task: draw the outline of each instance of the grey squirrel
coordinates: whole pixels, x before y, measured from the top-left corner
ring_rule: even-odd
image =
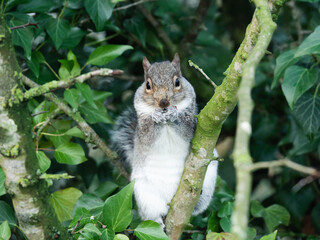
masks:
[[[171,200],[176,192],[184,167],[185,160],[189,152],[190,144],[196,125],[195,116],[197,112],[195,92],[192,85],[181,75],[179,55],[176,53],[172,62],[167,61],[150,64],[147,58],[143,57],[144,82],[137,90],[134,97],[134,109],[129,109],[119,116],[115,125],[111,140],[113,146],[131,167],[131,180],[135,180],[134,195],[140,215],[143,220],[153,220],[164,226],[163,220],[167,214]],[[209,164],[205,178],[201,196],[194,210],[193,216],[203,212],[208,206],[214,191],[217,173],[217,160]]]

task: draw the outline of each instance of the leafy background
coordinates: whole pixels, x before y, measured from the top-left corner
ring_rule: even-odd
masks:
[[[20,65],[27,76],[40,84],[55,80],[65,80],[102,67],[124,70],[124,74],[117,77],[93,78],[87,83],[77,84],[73,87],[55,92],[67,103],[79,112],[107,143],[112,125],[118,114],[132,104],[134,91],[143,81],[142,57],[146,55],[151,62],[172,58],[172,54],[155,29],[137,7],[118,9],[131,2],[104,0],[55,0],[51,1],[31,0],[9,0],[3,2],[1,10],[5,12],[5,18],[10,27],[36,22],[36,26],[12,30],[12,38]],[[270,54],[266,55],[258,68],[255,87],[252,95],[255,105],[253,116],[253,134],[251,142],[251,152],[255,162],[287,158],[304,165],[319,168],[320,142],[320,97],[319,86],[320,20],[318,0],[289,1],[278,18],[278,26],[269,48]],[[126,239],[130,238],[149,239],[166,239],[158,225],[149,221],[140,223],[134,204],[132,213],[132,188],[113,166],[108,159],[87,141],[73,121],[58,111],[54,105],[40,97],[29,101],[28,107],[32,114],[43,113],[33,116],[33,125],[39,127],[50,114],[55,114],[55,118],[34,141],[39,149],[37,154],[41,170],[50,187],[52,194],[50,198],[60,221],[64,223],[76,239]],[[262,235],[271,234],[263,239],[275,239],[275,234],[282,239],[320,239],[320,196],[319,181],[286,168],[275,168],[268,170],[261,170],[254,173],[250,219],[249,239],[259,239]],[[221,1],[215,0],[211,5],[201,31],[189,50],[191,54],[182,59],[183,74],[196,88],[198,105],[201,110],[215,90],[196,70],[187,67],[187,60],[191,60],[201,67],[216,84],[220,84],[231,60],[243,38],[246,26],[250,21],[254,8],[246,1]],[[192,219],[192,227],[185,232],[183,239],[218,239],[227,238],[231,223],[230,218],[233,207],[235,179],[231,156],[237,111],[233,112],[224,125],[220,139],[220,150],[224,159],[219,168],[220,177],[217,183],[216,192],[208,211]],[[190,26],[197,1],[177,0],[164,0],[144,3],[144,8],[158,20],[173,43],[178,45]],[[19,230],[10,199],[3,188],[4,174],[0,168],[0,237],[8,239],[10,227],[14,238],[24,238]],[[50,174],[60,174],[54,180]]]

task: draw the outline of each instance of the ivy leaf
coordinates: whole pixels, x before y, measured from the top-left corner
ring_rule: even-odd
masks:
[[[260,240],[276,240],[277,230],[272,233],[268,235],[261,237]]]
[[[218,213],[218,217],[223,218],[223,217],[230,216],[232,214],[233,208],[233,203],[228,201],[225,201],[222,206],[219,210]]]
[[[113,240],[129,240],[129,239],[126,235],[122,234],[119,234],[115,235],[115,236]]]
[[[286,208],[277,204],[274,204],[265,209],[263,216],[264,219],[268,229],[269,229],[270,232],[274,230],[278,225],[283,224],[287,226],[289,223],[290,219],[290,215]]]
[[[98,32],[102,31],[108,19],[111,17],[113,9],[115,5],[115,4],[110,1],[112,0],[85,0],[84,3],[85,8],[95,25]]]
[[[76,204],[75,209],[76,210],[79,208],[84,208],[90,211],[91,214],[97,218],[101,218],[100,217],[104,203],[100,198],[92,194],[85,193],[87,194],[83,194],[78,200]]]
[[[24,12],[32,12],[30,13],[39,12],[48,12],[52,9],[59,6],[57,3],[57,1],[52,1],[34,0],[30,0],[26,2],[28,3],[18,5],[18,10]]]
[[[85,139],[85,136],[83,132],[77,127],[74,127],[70,129],[66,132],[65,131],[65,135],[66,135],[79,138],[84,139]]]
[[[86,35],[86,32],[81,29],[77,27],[71,27],[67,34],[64,38],[64,40],[61,46],[61,48],[67,49],[71,49],[77,46],[85,35]],[[70,4],[70,1],[67,2]]]
[[[70,142],[67,143],[63,144],[62,144],[57,147],[55,151],[54,156],[56,158],[57,162],[64,164],[75,165],[79,164],[85,161],[86,161],[85,153],[84,152],[81,146],[78,144]]]
[[[72,219],[72,215],[73,209],[78,199],[82,194],[82,192],[75,188],[71,187],[69,188],[63,189],[55,192],[50,195],[50,201],[54,208],[58,218],[60,222],[64,222],[64,221]]]
[[[140,240],[169,240],[168,236],[165,234],[162,228],[159,223],[153,222],[155,221],[147,220],[149,221],[145,221],[139,224],[135,230],[135,233]]]
[[[100,122],[109,123],[107,124],[112,124],[113,122],[112,118],[108,115],[107,111],[103,105],[98,103],[96,104],[98,109],[94,108],[88,104],[86,103],[82,104],[81,104],[79,109],[82,114],[83,114],[88,123],[93,124]]]
[[[320,94],[314,95],[307,93],[306,93],[298,100],[293,110],[293,113],[299,123],[302,127],[305,134],[311,136],[313,133],[318,132],[320,125]]]
[[[98,186],[98,188],[94,190],[94,194],[101,198],[101,199],[105,199],[113,192],[118,188],[118,185],[113,182],[109,181],[106,181]]]
[[[130,19],[126,19],[123,24],[126,30],[131,33],[137,36],[137,37],[145,48],[146,44],[146,32],[145,21],[141,18],[132,18]]]
[[[111,229],[116,232],[121,232],[125,230],[130,223],[133,215],[131,211],[132,207],[132,198],[134,182],[131,182],[118,193],[108,198],[105,202],[103,209],[103,215],[104,223]]]
[[[66,36],[69,34],[70,28],[69,22],[63,19],[59,18],[53,18],[49,20],[47,25],[46,28],[48,33],[54,44],[57,50],[58,49],[59,49],[63,42]]]
[[[128,45],[113,45],[109,44],[111,45],[101,46],[99,47],[94,50],[89,57],[88,62],[86,63],[90,64],[100,66],[107,64],[107,63],[121,55],[123,52],[134,48]]]
[[[86,208],[78,208],[75,212],[74,216],[72,220],[69,225],[69,228],[73,228],[77,223],[78,225],[78,227],[76,228],[81,228],[88,223],[90,223],[91,220],[90,219],[92,215],[91,214]],[[80,218],[80,222],[79,220]]]
[[[6,195],[6,190],[4,186],[5,180],[5,176],[3,171],[1,167],[0,168],[0,196],[4,195],[5,193]]]
[[[99,240],[99,238],[101,235],[101,233],[96,226],[92,223],[89,223],[84,226],[84,227],[81,231],[81,235],[85,237],[85,239],[95,240]]]
[[[80,75],[81,73],[81,69],[76,57],[76,56],[70,49],[67,55],[67,59],[71,61],[73,61],[73,66],[70,72],[71,73],[71,77],[76,77]]]
[[[11,235],[11,231],[9,226],[8,221],[4,221],[0,226],[0,239],[3,240],[9,240]]]
[[[220,220],[220,225],[224,232],[230,232],[231,228],[231,221],[229,217],[225,217]]]
[[[12,31],[12,38],[13,44],[21,47],[24,49],[25,55],[29,61],[31,58],[31,54],[33,38],[33,32],[32,28],[20,28]],[[25,24],[26,23],[20,20],[12,19],[14,20],[10,20],[9,25],[10,27],[17,26]]]
[[[274,78],[271,87],[271,89],[274,89],[279,82],[279,80],[283,75],[286,69],[291,65],[295,64],[299,59],[300,58],[294,58],[294,55],[296,51],[296,49],[294,49],[284,52],[277,57],[276,61],[276,65],[274,73]]]
[[[15,226],[17,223],[17,221],[14,213],[11,207],[5,202],[0,200],[0,223],[2,223],[7,220],[10,226]]]
[[[232,240],[234,239],[231,233],[224,232],[220,233],[214,232],[212,232],[208,234],[207,233],[206,240]]]
[[[115,235],[114,231],[113,231],[109,229],[105,229],[102,233],[101,238],[100,236],[100,240],[114,240],[115,236]]]
[[[50,159],[46,156],[44,152],[40,151],[37,151],[36,153],[40,169],[42,173],[46,172],[49,168],[51,164],[51,163]]]
[[[291,109],[293,109],[294,106],[297,101],[301,96],[304,93],[313,86],[313,85],[317,80],[317,74],[318,76],[316,69],[312,68],[313,69],[308,69],[298,66],[293,65],[295,66],[290,66],[285,72],[283,81],[282,86],[282,90]]]
[[[251,209],[250,207],[251,214],[255,217],[261,217],[263,216],[264,208],[260,203],[259,201],[253,200],[251,204]]]
[[[80,91],[78,89],[72,88],[73,89],[68,89],[64,91],[64,98],[72,107],[73,108],[76,110],[78,109],[80,95]]]
[[[26,62],[28,63],[27,64],[30,69],[34,74],[37,77],[35,78],[39,78],[40,63],[44,63],[45,62],[45,58],[43,56],[41,52],[37,51],[33,51],[31,55],[31,60]]]
[[[90,105],[92,107],[96,109],[97,109],[97,107],[95,103],[94,103],[92,91],[91,89],[87,84],[83,83],[76,83],[76,87],[81,93],[81,94],[86,100]]]
[[[57,60],[61,63],[61,65],[58,71],[58,73],[61,79],[63,80],[67,80],[71,78],[71,71],[73,67],[74,64],[73,61],[69,60],[61,59]]]
[[[298,48],[296,54],[295,52],[295,57],[298,57],[306,55],[315,54],[320,54],[320,40],[319,42],[320,36],[320,26],[318,26],[313,33],[310,34],[301,44]]]

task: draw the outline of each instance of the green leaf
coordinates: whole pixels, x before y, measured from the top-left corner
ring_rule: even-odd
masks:
[[[64,145],[66,144],[71,140],[71,136],[65,135],[65,130],[57,130],[53,133],[58,135],[56,136],[49,136],[49,138],[52,142],[57,149],[60,145]],[[61,121],[63,120],[58,120]],[[59,136],[60,135],[62,136]]]
[[[263,216],[263,217],[268,228],[270,232],[274,230],[278,225],[283,224],[287,226],[289,223],[290,219],[290,215],[286,208],[277,204],[274,204],[265,209]]]
[[[306,93],[299,99],[295,106],[293,110],[293,113],[300,125],[302,126],[304,133],[310,136],[315,133],[318,132],[320,125],[320,94],[314,95],[307,93]]]
[[[33,51],[31,55],[31,60],[27,62],[28,67],[29,67],[36,77],[37,78],[39,77],[40,67],[40,63],[44,63],[45,61],[45,60],[41,52],[37,51]]]
[[[101,91],[93,90],[92,91],[93,95],[93,99],[94,101],[99,103],[102,104],[103,104],[104,100],[108,97],[112,95],[112,92]]]
[[[62,80],[67,80],[71,78],[71,72],[73,65],[73,61],[69,60],[62,59],[58,60],[61,64],[61,65],[58,71],[59,76],[61,79]]]
[[[8,221],[9,225],[14,226],[17,224],[17,221],[13,211],[11,207],[5,202],[0,200],[0,223],[5,222],[3,221]]]
[[[47,31],[54,44],[57,50],[58,49],[59,49],[63,42],[66,36],[69,34],[70,28],[69,22],[63,19],[59,18],[53,18],[49,20],[47,25],[46,26]]]
[[[232,240],[236,238],[233,238],[232,234],[227,232],[218,233],[216,232],[212,232],[208,234],[207,233],[206,240]]]
[[[11,231],[9,226],[8,221],[4,221],[0,226],[0,239],[3,240],[1,239],[5,240],[9,240],[11,235]]]
[[[89,57],[88,62],[86,63],[90,64],[100,66],[107,64],[107,63],[121,55],[123,52],[134,48],[128,45],[113,45],[109,44],[111,45],[101,46],[99,47],[94,50]]]
[[[282,87],[283,92],[290,107],[292,109],[297,101],[301,96],[301,95],[313,86],[313,85],[317,80],[317,74],[318,76],[316,69],[309,69],[311,70],[298,66],[290,66],[285,72]]]
[[[90,105],[93,108],[97,109],[97,107],[95,103],[94,103],[92,91],[91,89],[87,84],[83,83],[76,83],[76,88],[80,91],[82,96],[83,96]]]
[[[76,56],[70,49],[67,55],[67,59],[73,61],[73,67],[71,71],[71,77],[76,77],[80,75],[81,73],[81,69],[76,57]]]
[[[215,211],[213,211],[210,216],[208,220],[208,225],[207,227],[208,231],[215,232],[219,231],[219,219],[217,215],[217,212]]]
[[[85,136],[83,132],[77,127],[74,127],[72,128],[66,132],[65,131],[65,135],[66,135],[79,138],[84,139],[85,139]]]
[[[233,203],[228,201],[225,201],[222,206],[219,210],[218,213],[218,217],[222,218],[227,216],[231,216],[233,209]]]
[[[114,240],[129,240],[129,239],[126,235],[122,234],[117,234],[116,236],[115,234]]]
[[[36,153],[40,169],[42,173],[46,172],[49,168],[51,164],[51,163],[50,159],[46,156],[44,152],[40,151],[36,151]]]
[[[0,196],[4,195],[5,193],[6,195],[6,190],[4,185],[5,181],[5,176],[3,171],[1,167],[0,168]]]
[[[271,89],[275,88],[277,84],[278,84],[280,79],[283,75],[286,69],[291,65],[295,64],[299,59],[300,58],[294,58],[294,55],[296,51],[296,49],[294,49],[284,52],[277,57],[276,61],[276,65],[274,73],[274,78],[271,87]]]
[[[91,240],[99,240],[99,238],[101,235],[101,233],[96,226],[92,223],[89,223],[84,226],[84,227],[81,231],[81,235],[85,237],[86,239]]]
[[[79,164],[87,160],[85,156],[85,154],[82,148],[79,144],[69,142],[58,146],[55,151],[54,156],[56,158],[57,162],[64,164],[75,165]]]
[[[231,228],[231,222],[230,217],[225,217],[220,220],[220,225],[224,232],[230,232]]]
[[[64,91],[64,98],[72,107],[73,108],[76,110],[78,109],[79,103],[80,94],[81,94],[79,90],[74,88],[70,89],[68,89]]]
[[[90,223],[91,220],[90,219],[92,215],[91,214],[86,208],[78,208],[75,212],[74,216],[72,220],[69,225],[69,228],[73,228],[74,226],[78,224],[77,229],[81,228],[88,223]]]
[[[109,181],[103,182],[105,183],[100,184],[96,190],[94,190],[94,194],[101,198],[101,199],[105,199],[113,192],[118,188],[118,185],[113,182]]]
[[[100,236],[100,240],[114,240],[115,235],[114,231],[113,231],[109,229],[105,229],[102,233],[101,238]]]
[[[264,208],[260,203],[259,201],[253,200],[251,203],[251,209],[250,207],[251,214],[255,217],[262,217],[264,212]]]
[[[20,28],[12,31],[12,38],[13,44],[21,47],[24,49],[25,55],[30,61],[31,57],[31,53],[33,38],[33,32],[32,28]],[[17,26],[25,24],[26,23],[20,20],[19,20],[14,19],[10,21],[9,24],[10,27]]]
[[[71,49],[77,46],[85,35],[86,35],[86,32],[77,27],[71,27],[67,34],[64,38],[64,40],[61,46],[61,48],[66,49]],[[70,3],[70,1],[67,2]]]
[[[32,13],[37,12],[49,12],[51,8],[60,7],[58,6],[56,1],[52,1],[34,0],[30,0],[26,2],[28,3],[18,5],[18,10],[24,12],[28,12]]]
[[[136,229],[135,228],[135,233],[140,240],[169,240],[168,236],[165,234],[161,226],[157,223],[153,221],[149,220],[150,221],[145,221],[138,225]]]
[[[254,240],[257,234],[256,229],[249,227],[247,229],[247,240]]]
[[[133,34],[137,37],[144,47],[146,46],[146,32],[145,21],[141,18],[137,18],[136,17],[129,19],[125,19],[123,23],[124,26],[127,31]]]
[[[260,240],[276,240],[277,230],[272,233],[268,235],[261,237]]]
[[[295,52],[295,57],[298,57],[306,55],[316,54],[320,54],[320,40],[319,42],[320,36],[320,26],[318,26],[313,33],[312,33],[302,42],[298,48],[296,54]]]
[[[113,3],[109,0],[85,0],[84,3],[85,8],[95,25],[98,32],[102,31],[108,19],[111,17],[113,9],[115,5],[114,3]]]
[[[101,122],[112,124],[113,122],[112,118],[108,115],[107,111],[103,105],[101,104],[96,104],[98,108],[98,109],[93,108],[93,107],[86,103],[82,104],[81,104],[79,108],[80,111],[84,116],[88,123],[93,124]]]
[[[83,194],[78,200],[76,204],[75,209],[81,208],[85,208],[90,211],[91,214],[97,218],[100,218],[100,216],[102,213],[102,211],[104,203],[101,199],[96,196],[92,194]]]
[[[104,223],[115,232],[120,232],[125,230],[130,223],[133,215],[131,211],[132,207],[132,196],[134,183],[132,181],[118,193],[108,198],[105,202],[103,209],[103,215]]]
[[[78,199],[82,194],[82,192],[75,188],[71,187],[69,188],[63,189],[55,192],[50,195],[50,201],[54,208],[58,218],[60,222],[64,222],[64,221],[72,219],[72,215],[73,209]]]

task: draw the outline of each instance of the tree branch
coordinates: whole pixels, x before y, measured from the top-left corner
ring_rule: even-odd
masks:
[[[53,91],[60,88],[67,88],[71,86],[76,83],[82,83],[91,78],[97,76],[112,76],[120,74],[124,73],[123,72],[122,70],[115,70],[104,68],[87,73],[83,74],[79,76],[68,80],[60,81],[52,81],[36,87],[34,87],[27,91],[23,94],[24,99],[29,99],[35,97],[40,96],[51,91]]]
[[[10,30],[15,30],[21,28],[25,28],[29,26],[36,26],[34,27],[38,28],[38,24],[40,23],[33,23],[27,22],[29,23],[17,26],[11,27]]]
[[[236,171],[236,175],[237,181],[235,197],[234,210],[232,214],[232,226],[231,231],[235,238],[243,240],[246,239],[251,188],[251,181],[252,177],[249,168],[253,162],[249,151],[249,145],[252,129],[251,122],[252,112],[254,104],[251,98],[251,91],[254,85],[255,79],[255,70],[264,55],[271,40],[276,24],[273,22],[267,0],[253,0],[256,7],[255,15],[257,19],[260,31],[257,41],[251,53],[243,66],[243,74],[240,87],[238,93],[239,108],[234,153],[234,164]]]
[[[199,3],[198,7],[194,15],[192,23],[187,32],[182,40],[179,45],[179,52],[182,59],[183,59],[190,55],[192,47],[192,45],[196,39],[201,29],[201,25],[202,25],[206,17],[208,11],[210,7],[212,0],[201,0]]]
[[[78,112],[75,112],[69,107],[60,100],[57,96],[52,93],[47,93],[43,95],[50,101],[57,105],[58,108],[62,110],[65,114],[72,118],[75,122],[76,121],[81,131],[84,133],[88,140],[92,142],[100,148],[111,161],[119,170],[122,175],[129,180],[129,175],[128,173],[121,164],[118,160],[118,155],[110,149],[98,135],[90,126],[80,115]],[[34,88],[40,86],[25,76],[22,76],[23,83],[30,87]]]
[[[282,159],[278,160],[265,162],[259,162],[251,164],[248,170],[252,172],[265,168],[271,168],[279,166],[285,166],[299,172],[318,178],[320,177],[320,171],[319,171],[316,169],[311,167],[307,167],[300,164],[294,162],[289,159]]]
[[[236,106],[237,100],[236,96],[240,83],[243,65],[248,56],[252,51],[257,41],[260,31],[256,17],[257,9],[250,24],[248,27],[243,41],[228,69],[228,73],[221,85],[217,87],[213,96],[197,117],[198,121],[197,128],[192,142],[191,151],[186,161],[185,168],[177,192],[172,201],[170,209],[166,219],[166,228],[168,233],[172,240],[178,240],[184,227],[188,222],[192,212],[199,198],[207,166],[213,157],[213,151],[223,123]],[[284,1],[274,1],[269,4],[273,9],[273,18],[277,18],[279,11]]]
[[[157,33],[160,38],[164,43],[170,52],[171,55],[173,56],[176,50],[176,48],[161,25],[158,21],[158,20],[154,18],[152,14],[142,5],[138,5],[137,7],[138,9],[145,17],[149,22],[155,29]]]

